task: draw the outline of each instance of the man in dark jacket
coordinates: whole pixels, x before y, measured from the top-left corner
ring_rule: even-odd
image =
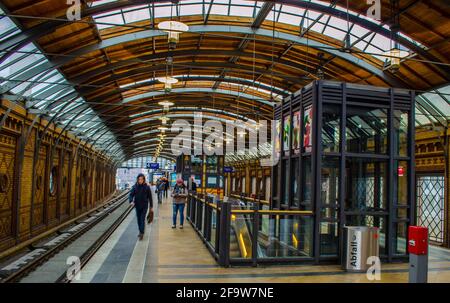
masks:
[[[168,197],[168,193],[169,187],[170,186],[169,183],[168,179],[164,177],[163,181],[164,185],[164,197],[166,198]]]
[[[153,203],[151,190],[145,181],[145,175],[141,173],[138,175],[136,184],[131,188],[129,196],[129,201],[131,205],[135,207],[137,218],[138,225],[139,229],[139,233],[138,237],[142,241],[145,228],[145,217],[150,205],[150,212],[153,208]]]

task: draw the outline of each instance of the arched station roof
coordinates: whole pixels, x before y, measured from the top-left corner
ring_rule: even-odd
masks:
[[[450,70],[449,66],[450,6],[443,1],[417,0],[398,0],[398,10],[392,13],[389,0],[381,1],[381,20],[377,21],[366,16],[368,6],[365,1],[344,1],[303,1],[285,0],[275,1],[209,0],[180,0],[176,6],[169,0],[116,0],[82,1],[81,20],[69,21],[66,16],[68,6],[64,0],[0,0],[0,94],[16,102],[25,102],[26,106],[101,148],[113,153],[120,162],[154,150],[154,143],[142,144],[143,149],[135,149],[134,141],[153,138],[161,121],[147,117],[158,115],[159,101],[168,99],[177,105],[169,114],[184,115],[202,110],[207,114],[234,119],[241,115],[254,120],[271,117],[273,103],[319,78],[374,85],[410,88],[426,93],[418,96],[416,125],[446,124],[450,113],[449,96]],[[189,31],[182,34],[176,49],[169,52],[166,33],[157,29],[157,24],[170,18],[189,24]],[[386,61],[392,59],[385,54],[393,47],[391,24],[396,18],[399,22],[398,42],[403,51],[401,69],[395,73],[386,68]],[[163,86],[154,79],[166,75],[167,57],[173,57],[173,75],[179,80],[170,94],[164,93]],[[343,41],[348,33],[351,47],[344,47]],[[147,135],[136,137],[141,131]],[[132,122],[142,118],[142,123]]]

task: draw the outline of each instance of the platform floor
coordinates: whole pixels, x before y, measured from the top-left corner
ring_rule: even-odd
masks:
[[[137,238],[138,230],[134,211],[127,218],[82,270],[80,279],[74,283],[138,283],[159,282],[192,283],[256,282],[269,283],[288,283],[345,282],[349,283],[362,282],[372,282],[367,279],[365,274],[344,272],[338,265],[317,265],[241,267],[225,268],[219,267],[189,223],[185,223],[184,229],[171,229],[171,222],[172,206],[169,199],[165,199],[162,204],[156,205],[154,222],[148,226],[143,240],[139,242]],[[432,247],[431,251],[429,269],[429,282],[450,282],[450,250]],[[381,282],[389,283],[408,282],[408,264],[382,264]]]

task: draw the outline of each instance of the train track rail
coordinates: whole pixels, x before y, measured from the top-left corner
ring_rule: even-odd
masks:
[[[42,276],[42,282],[69,283],[71,281],[67,276],[67,272],[71,265],[64,260],[56,263],[53,259],[59,257],[64,257],[64,254],[79,257],[79,269],[81,269],[130,213],[133,208],[127,204],[127,196],[128,192],[122,192],[101,207],[87,214],[84,218],[77,221],[75,225],[69,228],[63,228],[55,233],[54,237],[42,244],[31,245],[32,249],[22,256],[0,268],[0,283],[27,282],[41,282],[40,280],[32,281],[27,281],[29,275],[37,274],[42,267],[51,262],[57,266],[53,266],[51,274],[46,274]],[[91,241],[85,241],[86,245],[75,245],[82,239],[95,229],[100,230],[89,237]],[[93,235],[96,239],[91,239]]]

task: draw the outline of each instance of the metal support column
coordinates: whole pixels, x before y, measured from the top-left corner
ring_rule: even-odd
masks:
[[[231,211],[231,203],[227,202],[221,202],[220,222],[219,243],[219,264],[225,267],[229,267],[230,263],[230,254],[229,256],[230,245]]]

